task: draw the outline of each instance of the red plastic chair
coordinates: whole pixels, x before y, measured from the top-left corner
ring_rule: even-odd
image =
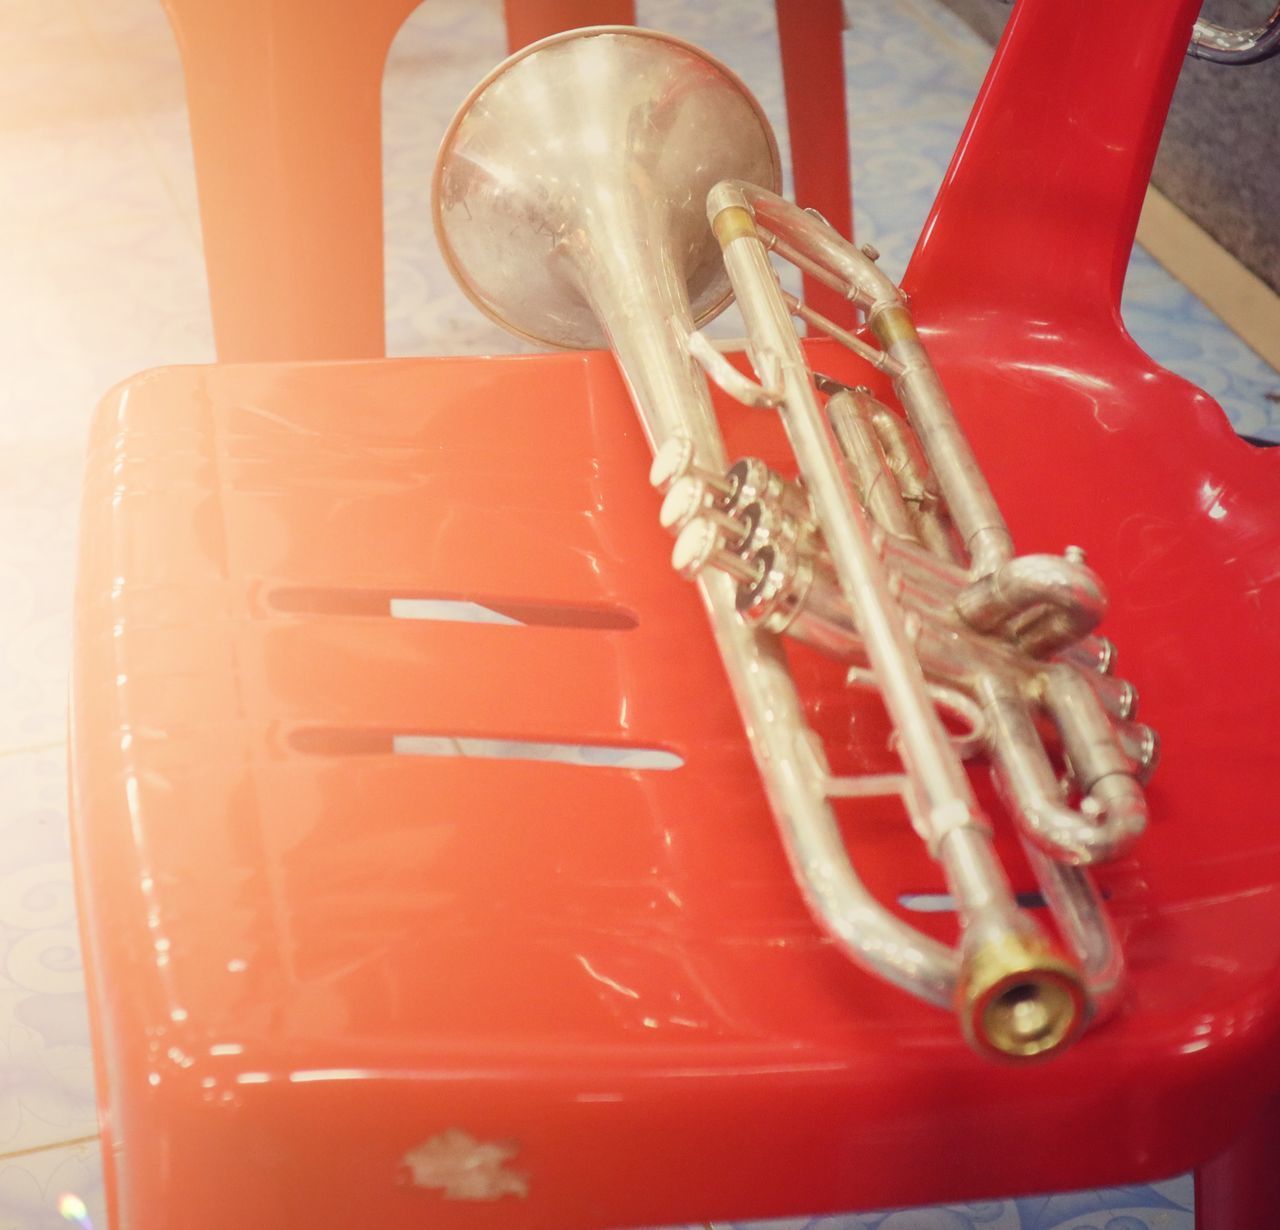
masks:
[[[317,1228],[577,1230],[868,1208],[1133,1182],[1198,1168],[1201,1230],[1259,1230],[1275,1226],[1280,1074],[1280,850],[1274,822],[1274,734],[1280,714],[1280,458],[1239,441],[1212,400],[1138,351],[1118,320],[1119,289],[1150,164],[1198,0],[1020,0],[909,273],[914,310],[1021,547],[1034,552],[1080,542],[1114,593],[1108,624],[1167,754],[1150,790],[1155,822],[1136,853],[1103,874],[1132,966],[1124,1009],[1060,1060],[1034,1067],[997,1066],[968,1052],[950,1019],[859,973],[816,933],[787,869],[694,592],[671,573],[646,480],[646,448],[608,355],[214,367],[152,371],[109,395],[96,418],[86,486],[73,685],[74,826],[114,1225],[132,1230]],[[898,814],[862,806],[849,825],[859,867],[883,901],[936,886],[934,868]],[[416,754],[442,738],[659,748],[684,760],[667,771]],[[876,704],[843,689],[833,665],[796,655],[819,724],[834,742],[877,722]],[[521,622],[500,627],[391,618],[392,599],[472,600]],[[727,410],[730,447],[783,457],[772,417]],[[851,381],[869,375],[848,353],[814,342],[815,365]],[[1017,887],[1031,887],[1013,842],[1004,842]]]
[[[380,115],[383,68],[393,37],[419,0],[162,0],[175,31],[184,67],[217,354],[222,361],[369,358],[385,355]],[[840,0],[776,0],[797,195],[848,235],[851,219]],[[635,24],[635,0],[505,0],[510,48],[583,24]],[[849,306],[818,284],[807,291],[814,305],[844,321]]]

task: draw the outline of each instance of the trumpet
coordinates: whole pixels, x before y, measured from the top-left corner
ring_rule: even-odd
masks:
[[[555,346],[612,348],[654,455],[650,479],[663,492],[658,517],[674,535],[673,566],[697,584],[790,865],[815,921],[853,961],[924,1001],[956,1011],[964,1037],[984,1056],[1025,1059],[1057,1053],[1114,1007],[1123,981],[1123,956],[1088,866],[1128,851],[1148,819],[1143,784],[1158,756],[1156,735],[1136,721],[1134,688],[1114,675],[1114,647],[1095,633],[1107,605],[1105,589],[1076,546],[1058,555],[1019,555],[896,285],[879,270],[873,250],[856,248],[814,215],[779,197],[779,151],[760,106],[730,69],[693,45],[663,34],[623,26],[570,31],[525,48],[492,71],[465,100],[445,135],[433,180],[433,214],[440,247],[459,284],[481,310],[519,336]],[[953,948],[919,932],[876,900],[859,878],[835,822],[834,801],[893,795],[937,862],[957,907],[961,938]],[[875,689],[891,719],[900,772],[837,775],[804,711],[782,647],[792,636],[839,660],[851,687]],[[1016,901],[965,764],[976,757],[988,761],[1055,923],[1056,939]],[[730,463],[712,406],[710,385],[782,419],[799,475],[790,479],[754,457]],[[863,386],[849,387],[809,369],[794,319],[833,337],[890,380],[906,419]],[[865,316],[866,336],[846,330],[780,288],[771,253],[839,291]],[[738,369],[702,329],[734,297],[745,321],[751,376]]]

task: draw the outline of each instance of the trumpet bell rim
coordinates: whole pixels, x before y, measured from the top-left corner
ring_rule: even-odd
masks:
[[[604,35],[619,35],[647,39],[670,45],[704,61],[739,91],[755,116],[770,157],[770,183],[761,185],[778,192],[782,182],[781,158],[771,124],[759,102],[742,78],[724,63],[694,43],[661,31],[624,25],[599,25],[568,30],[531,43],[502,60],[471,89],[452,117],[439,146],[431,183],[431,213],[437,244],[449,271],[466,296],[487,318],[518,337],[536,344],[571,350],[582,347],[548,332],[535,331],[519,324],[493,304],[478,289],[464,262],[459,259],[449,238],[443,214],[443,182],[459,130],[479,98],[518,63],[546,49],[567,42]],[[715,318],[733,301],[732,287],[726,284],[722,294],[693,314],[696,328]]]

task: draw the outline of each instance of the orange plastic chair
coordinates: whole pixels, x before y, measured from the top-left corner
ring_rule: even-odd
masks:
[[[1280,453],[1241,442],[1211,398],[1145,356],[1123,330],[1118,299],[1141,200],[1199,0],[1020,0],[905,280],[919,325],[1019,543],[1038,551],[1080,541],[1114,593],[1107,624],[1167,753],[1151,788],[1154,822],[1137,851],[1100,872],[1131,968],[1123,1009],[1055,1063],[992,1065],[964,1048],[952,1019],[859,972],[815,929],[791,877],[695,592],[674,575],[646,476],[648,454],[614,361],[604,353],[346,363],[228,365],[147,372],[109,394],[98,413],[89,450],[78,580],[71,722],[73,823],[112,1226],[140,1230],[350,1230],[583,1230],[836,1211],[1129,1183],[1197,1168],[1200,1230],[1273,1230],[1280,1201],[1280,853],[1275,821],[1275,732],[1280,724]],[[850,843],[868,886],[885,902],[938,887],[936,870],[904,820],[860,806],[848,816]],[[883,713],[830,662],[795,654],[818,727],[851,756],[884,749]],[[787,464],[776,417],[737,407],[725,415],[729,449]],[[851,383],[884,379],[848,353],[815,341],[813,365]],[[487,606],[496,625],[405,617],[426,603]],[[999,838],[1019,891],[1035,884],[1007,829]],[[593,751],[573,764],[544,757],[572,745]],[[666,754],[642,769],[628,758],[642,748]],[[954,921],[934,914],[923,924],[943,938]]]
[[[396,32],[420,0],[162,0],[175,31],[184,67],[215,338],[219,359],[235,361],[379,357],[385,353],[380,121],[382,68]],[[847,234],[852,231],[839,0],[776,0],[797,196]],[[511,49],[551,33],[585,24],[635,24],[635,0],[505,0]],[[815,306],[843,321],[849,310],[844,302],[820,286],[807,290]]]
[[[905,280],[918,323],[1018,541],[1035,551],[1080,541],[1113,593],[1107,624],[1167,753],[1151,788],[1154,821],[1137,851],[1100,872],[1130,965],[1123,1009],[1058,1061],[1037,1066],[992,1065],[963,1046],[953,1020],[857,970],[815,928],[790,874],[695,592],[674,574],[646,478],[648,452],[613,360],[601,352],[500,358],[216,366],[146,372],[106,397],[89,448],[78,583],[72,702],[73,822],[112,1223],[130,1230],[350,1230],[593,1230],[973,1199],[1158,1179],[1196,1165],[1200,1230],[1273,1230],[1280,1201],[1280,853],[1275,824],[1275,731],[1280,725],[1280,453],[1241,442],[1210,398],[1143,355],[1122,328],[1118,298],[1144,187],[1199,0],[1020,0]],[[938,888],[936,869],[902,817],[860,805],[846,819],[864,881],[885,903]],[[883,714],[872,697],[845,689],[841,665],[794,655],[818,728],[846,755],[883,755]],[[729,450],[787,465],[776,417],[738,407],[725,415]],[[850,383],[884,379],[846,351],[810,342],[814,366]],[[498,624],[407,618],[424,603],[484,605]],[[1018,891],[1035,885],[1006,827],[998,838]],[[544,756],[573,745],[592,752],[568,764]],[[923,925],[945,938],[955,921],[931,914]]]

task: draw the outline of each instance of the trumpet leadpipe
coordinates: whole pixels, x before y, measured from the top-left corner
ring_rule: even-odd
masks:
[[[837,462],[839,452],[829,424],[818,408],[800,349],[767,259],[766,251],[737,185],[720,184],[710,193],[708,212],[753,343],[753,353],[760,365],[779,375],[784,397],[779,409],[814,509],[823,527],[823,535],[844,600],[851,611],[857,609],[860,633],[899,730],[908,766],[919,779],[925,825],[934,814],[963,812],[959,827],[985,827],[963,774],[943,751],[946,738],[925,692],[924,681],[896,611],[863,508],[855,501]]]
[[[1125,963],[1122,948],[1099,891],[1086,869],[1060,862],[1023,835],[1021,844],[1047,904],[1064,939],[1080,963],[1089,991],[1089,1022],[1096,1025],[1112,1014],[1117,1006],[1124,983]]]

